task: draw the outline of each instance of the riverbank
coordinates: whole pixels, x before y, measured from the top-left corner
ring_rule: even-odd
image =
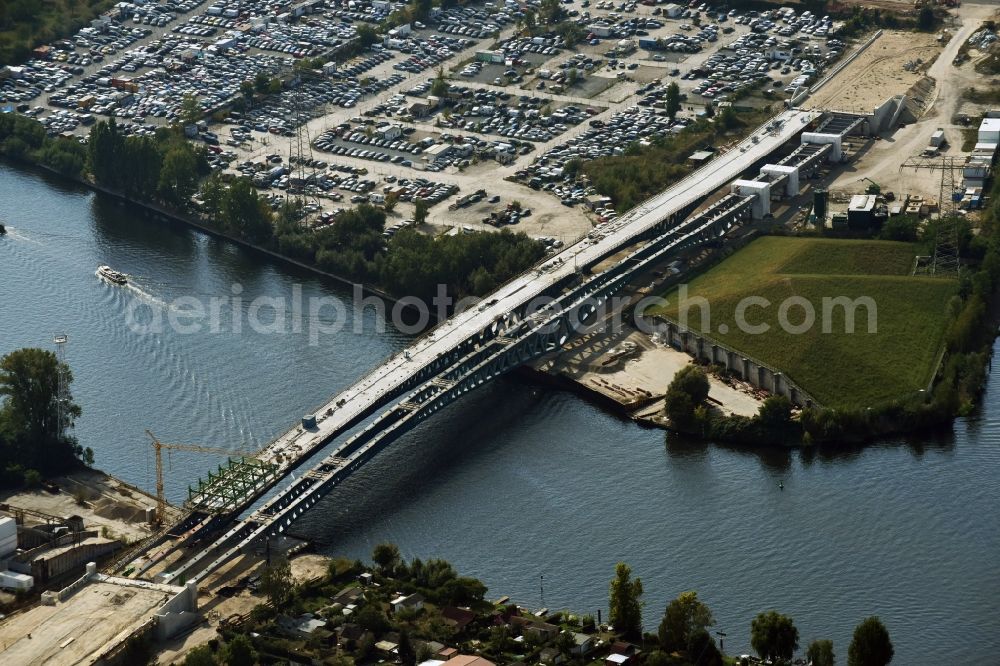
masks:
[[[226,232],[210,225],[204,221],[189,214],[151,202],[134,199],[123,193],[99,184],[86,177],[69,175],[58,171],[42,163],[26,160],[17,160],[5,155],[4,159],[10,162],[39,169],[54,177],[64,179],[87,188],[99,194],[107,196],[125,204],[139,208],[158,219],[185,225],[209,236],[233,243],[252,252],[262,254],[286,264],[335,281],[346,287],[360,287],[365,294],[376,296],[390,302],[397,303],[400,299],[374,285],[356,282],[324,270]],[[436,312],[431,311],[432,316],[436,316]]]

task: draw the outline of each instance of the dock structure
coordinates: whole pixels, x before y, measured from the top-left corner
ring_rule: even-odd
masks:
[[[635,274],[690,248],[718,240],[746,220],[769,215],[772,196],[798,195],[799,177],[810,175],[826,160],[839,159],[841,133],[855,131],[862,124],[838,119],[829,133],[807,132],[825,119],[821,112],[789,109],[770,120],[737,145],[682,180],[499,288],[474,308],[454,315],[390,358],[318,409],[314,416],[276,439],[255,456],[273,470],[265,482],[254,485],[237,509],[245,509],[296,468],[367,419],[366,425],[334,448],[245,519],[241,520],[170,572],[160,575],[166,581],[182,575],[189,581],[204,577],[260,538],[281,533],[316,502],[388,444],[465,393],[526,362],[561,347],[610,296],[623,288]],[[798,136],[802,144],[777,164],[766,164],[767,157]],[[710,195],[730,183],[730,193],[697,214],[691,215]],[[625,258],[592,274],[586,271],[624,251]],[[761,173],[752,179],[740,179],[756,167]]]

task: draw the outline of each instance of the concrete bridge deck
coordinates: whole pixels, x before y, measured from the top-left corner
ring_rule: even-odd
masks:
[[[316,411],[317,427],[308,430],[297,426],[276,439],[261,451],[259,458],[278,465],[280,471],[286,471],[353,426],[408,388],[408,381],[449,353],[523,305],[571,278],[577,270],[588,267],[634,242],[680,212],[685,211],[750,168],[789,140],[821,114],[813,111],[789,110],[779,115],[741,143],[663,192],[649,199],[610,224],[605,225],[546,261],[543,265],[516,278],[494,292],[480,306],[455,315],[416,341],[405,351],[394,355],[346,390],[335,396]]]
[[[280,533],[331,489],[377,453],[383,447],[457,397],[540,353],[562,345],[568,312],[587,315],[593,304],[624,286],[634,271],[684,249],[719,237],[751,213],[762,195],[770,200],[770,191],[755,196],[735,191],[688,220],[689,213],[709,195],[746,172],[807,127],[820,113],[788,111],[760,128],[734,149],[623,216],[497,290],[483,304],[449,319],[326,404],[315,429],[296,428],[274,441],[262,455],[288,470],[370,414],[387,406],[374,420],[278,493],[246,520],[240,521],[166,576],[200,579],[262,536]],[[806,169],[814,169],[831,146],[809,147],[797,150],[785,163]],[[584,276],[578,269],[590,267],[632,245],[628,258],[594,275]],[[550,297],[545,307],[525,312],[523,305],[544,294]],[[785,177],[762,174],[760,183],[784,183]]]

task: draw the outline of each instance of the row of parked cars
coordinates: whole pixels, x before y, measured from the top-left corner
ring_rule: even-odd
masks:
[[[316,149],[333,154],[381,162],[391,162],[405,166],[413,166],[412,160],[404,157],[403,152],[416,156],[423,152],[422,148],[401,137],[389,139],[382,136],[358,131],[349,123],[345,123],[325,131],[312,143]],[[355,144],[359,147],[344,144]]]
[[[440,120],[442,126],[460,128],[485,134],[492,134],[524,142],[547,142],[593,114],[573,104],[557,108],[554,102],[523,94],[517,98],[503,91],[489,90],[453,85],[449,89],[453,99],[449,121]],[[591,109],[594,114],[598,109]]]
[[[357,58],[346,63],[337,69],[333,76],[336,78],[346,78],[357,77],[374,68],[383,63],[391,61],[393,57],[391,53],[384,51],[376,51],[365,56]]]
[[[615,113],[606,121],[598,119],[591,120],[589,129],[537,157],[530,166],[516,174],[519,179],[538,188],[544,183],[562,178],[564,165],[571,160],[591,160],[607,157],[622,155],[629,144],[644,141],[650,141],[669,134],[678,132],[685,127],[688,121],[680,118],[671,121],[666,112],[634,106]]]
[[[439,65],[451,57],[456,53],[472,46],[477,42],[471,39],[450,37],[442,35],[433,34],[425,38],[415,34],[407,39],[389,40],[387,47],[410,55],[407,59],[394,65],[395,69],[412,73],[419,73],[429,68]]]

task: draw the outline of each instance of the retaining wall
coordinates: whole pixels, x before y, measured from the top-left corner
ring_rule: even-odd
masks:
[[[682,326],[677,322],[660,314],[647,317],[651,330],[657,333],[672,347],[689,354],[696,359],[719,365],[748,383],[775,395],[784,395],[795,405],[802,407],[819,405],[809,394],[778,370],[731,348],[705,335]]]

